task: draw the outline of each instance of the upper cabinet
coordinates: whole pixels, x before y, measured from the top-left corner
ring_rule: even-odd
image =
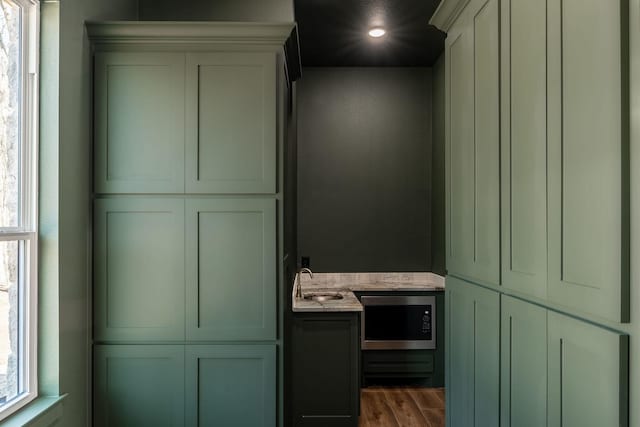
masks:
[[[611,320],[625,322],[629,320],[629,51],[629,0],[606,2],[595,0],[549,0],[548,105],[548,197],[549,257],[548,286],[549,298],[557,303]]]
[[[547,157],[547,41],[546,37],[547,9],[545,2],[526,0],[502,0],[501,5],[501,28],[505,29],[501,36],[502,53],[501,76],[501,156],[502,178],[501,182],[502,218],[502,285],[507,288],[542,298],[546,297],[547,269]]]
[[[450,31],[446,41],[446,121],[447,253],[447,268],[449,273],[477,281],[496,285],[500,284],[500,191],[499,125],[500,121],[499,96],[499,0],[473,1]]]
[[[619,322],[629,322],[630,147],[629,66],[629,0],[606,2],[595,0],[550,0],[543,2],[524,0],[449,0],[441,3],[431,22],[448,33],[445,45],[446,62],[447,202],[447,269],[450,274],[481,284],[499,286],[516,295],[536,298],[598,319]]]
[[[99,52],[95,58],[95,192],[100,193],[176,193],[184,191],[184,108],[185,96],[184,85],[185,73],[184,54],[164,53]]]
[[[191,53],[187,55],[187,92],[186,193],[276,193],[276,57],[274,53],[236,52],[217,52],[213,53]]]
[[[276,156],[280,134],[278,127],[283,118],[279,112],[279,86],[297,78],[299,70],[285,64],[296,62],[297,48],[285,43],[295,27],[290,24],[202,23],[149,23],[140,24],[112,23],[89,24],[88,28],[96,50],[94,69],[95,100],[95,193],[166,194],[277,194]],[[288,79],[277,82],[284,72]]]

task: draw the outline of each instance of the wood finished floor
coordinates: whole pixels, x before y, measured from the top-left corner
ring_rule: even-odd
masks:
[[[445,427],[445,405],[444,388],[402,388],[370,387],[361,389],[361,412],[359,420],[359,427]]]

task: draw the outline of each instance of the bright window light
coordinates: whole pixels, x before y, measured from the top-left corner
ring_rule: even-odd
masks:
[[[38,2],[34,0],[0,0],[0,347],[0,420],[5,418],[35,398],[37,394],[36,312],[37,264],[36,166],[37,128],[37,80]]]

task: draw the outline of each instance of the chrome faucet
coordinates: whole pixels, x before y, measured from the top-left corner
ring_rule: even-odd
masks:
[[[313,272],[308,268],[303,268],[299,270],[297,277],[297,281],[295,289],[295,297],[300,299],[304,298],[304,297],[301,286],[301,277],[302,273],[308,273],[310,276],[310,278],[313,278]]]

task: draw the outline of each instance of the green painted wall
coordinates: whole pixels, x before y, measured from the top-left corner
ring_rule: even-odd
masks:
[[[445,232],[445,148],[446,143],[445,136],[445,58],[443,53],[432,68],[432,95],[432,171],[431,179],[432,183],[431,243],[432,272],[442,275],[445,274],[446,237]]]
[[[64,0],[43,2],[43,45],[42,84],[41,173],[40,225],[41,229],[40,264],[42,269],[40,277],[42,325],[46,324],[42,343],[48,351],[41,356],[43,374],[40,386],[42,394],[52,395],[69,393],[64,405],[64,416],[59,425],[74,427],[85,427],[90,424],[90,353],[91,225],[91,126],[92,96],[90,52],[84,26],[85,20],[137,19],[137,0]]]
[[[430,271],[431,267],[431,83],[431,68],[379,68],[323,67],[305,68],[298,85],[298,255],[311,257],[311,268],[318,271]]]

